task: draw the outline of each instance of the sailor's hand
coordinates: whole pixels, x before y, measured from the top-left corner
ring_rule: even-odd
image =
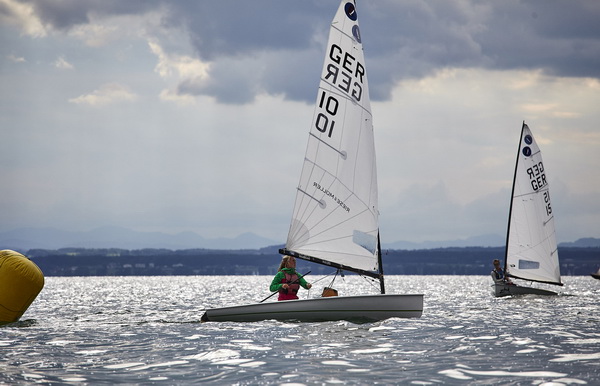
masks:
[[[310,283],[307,283],[307,289],[310,289],[312,286]]]
[[[284,289],[288,289],[288,284],[284,283],[283,285],[282,283],[282,288]]]

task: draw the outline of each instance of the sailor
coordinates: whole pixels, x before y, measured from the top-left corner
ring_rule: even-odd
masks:
[[[493,279],[495,284],[512,284],[512,283],[508,277],[506,277],[505,271],[501,268],[499,259],[494,259],[493,261],[494,269],[491,273],[492,279]]]
[[[298,299],[297,293],[301,285],[304,289],[309,289],[313,286],[305,281],[306,280],[296,272],[296,261],[294,257],[285,255],[282,259],[278,272],[275,276],[270,286],[270,291],[272,292],[279,291],[278,301]]]

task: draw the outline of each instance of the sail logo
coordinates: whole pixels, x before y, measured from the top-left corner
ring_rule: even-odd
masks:
[[[350,208],[341,200],[335,196],[335,194],[329,191],[329,190],[322,186],[317,182],[313,182],[313,187],[319,190],[324,194],[332,199],[341,207],[347,212],[350,212]]]
[[[536,191],[543,187],[547,185],[547,181],[545,176],[543,163],[540,160],[540,162],[527,169],[526,172],[529,177],[531,185],[534,191]]]
[[[345,4],[345,12],[347,16],[350,20],[355,21],[357,20],[357,15],[355,5],[349,2]]]
[[[357,102],[360,102],[363,94],[363,86],[365,74],[365,68],[354,56],[349,53],[344,51],[338,44],[332,44],[327,58],[331,61],[325,68],[326,73],[323,79],[336,86]]]
[[[352,28],[352,33],[355,39],[358,43],[361,43],[360,29],[359,29],[358,25],[354,25]]]

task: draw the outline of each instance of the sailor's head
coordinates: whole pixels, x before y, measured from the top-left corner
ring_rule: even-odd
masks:
[[[296,266],[296,262],[295,257],[289,255],[284,257],[285,263],[286,268],[295,268]]]
[[[494,259],[493,262],[493,264],[494,266],[499,268],[500,266],[500,261],[498,259]]]

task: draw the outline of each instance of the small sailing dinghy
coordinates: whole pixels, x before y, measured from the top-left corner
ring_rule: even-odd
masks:
[[[554,215],[552,211],[548,182],[540,150],[528,126],[523,122],[516,163],[510,207],[505,255],[504,268],[507,277],[562,286],[557,246],[555,232]],[[543,289],[512,284],[495,282],[495,297],[526,294],[549,295],[557,295],[557,293]]]
[[[240,322],[266,320],[327,321],[346,320],[356,322],[369,322],[395,317],[420,317],[423,309],[423,294],[385,294],[379,237],[378,214],[378,195],[372,117],[362,44],[355,5],[353,1],[342,1],[332,23],[307,148],[286,245],[279,253],[379,279],[381,294],[357,296],[336,296],[273,302],[231,307],[207,309],[201,321],[233,321]]]
[[[600,280],[600,268],[594,273],[589,274],[593,277],[593,278],[598,279]]]

